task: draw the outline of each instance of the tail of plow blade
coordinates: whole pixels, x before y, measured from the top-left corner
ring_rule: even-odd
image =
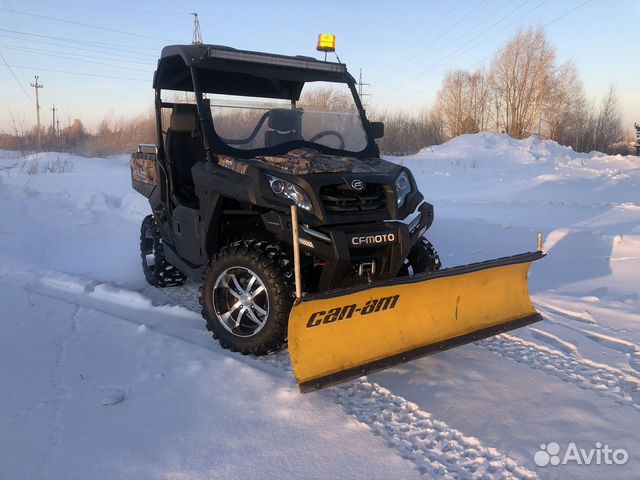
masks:
[[[540,320],[541,316],[534,308],[529,297],[527,277],[531,263],[545,255],[541,252],[533,252],[444,270],[434,273],[402,278],[357,288],[333,291],[326,294],[308,296],[293,307],[289,321],[288,344],[293,368],[300,390],[304,393],[316,390],[418,358],[527,325]]]

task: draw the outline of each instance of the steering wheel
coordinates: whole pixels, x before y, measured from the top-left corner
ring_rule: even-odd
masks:
[[[263,114],[257,123],[254,129],[247,138],[243,139],[227,139],[221,136],[219,136],[223,141],[229,145],[238,145],[245,144],[249,143],[254,140],[260,130],[267,119],[270,113],[269,111]]]
[[[308,140],[310,142],[314,142],[323,137],[329,135],[334,136],[339,139],[340,145],[338,149],[343,150],[344,150],[345,146],[345,141],[342,135],[338,132],[334,130],[325,130],[318,133],[312,137]]]

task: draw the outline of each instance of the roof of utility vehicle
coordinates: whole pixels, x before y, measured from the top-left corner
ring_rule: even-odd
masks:
[[[153,87],[157,88],[184,91],[194,91],[191,75],[191,66],[197,69],[202,92],[235,95],[298,100],[304,83],[316,81],[341,82],[353,80],[343,63],[327,62],[305,56],[291,56],[235,49],[227,46],[209,45],[173,45],[163,48],[154,77]]]

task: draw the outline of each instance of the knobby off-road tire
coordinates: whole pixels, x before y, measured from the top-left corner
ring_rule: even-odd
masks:
[[[426,238],[422,238],[411,250],[404,262],[404,264],[399,273],[398,276],[407,276],[411,274],[416,274],[428,272],[434,272],[440,270],[442,265],[439,256],[434,247]]]
[[[166,260],[164,256],[162,240],[157,224],[153,216],[149,215],[143,221],[141,226],[140,243],[140,247],[143,271],[146,279],[151,286],[160,287],[179,286],[185,283],[186,276]]]
[[[223,348],[246,354],[264,355],[281,349],[286,342],[288,319],[294,298],[294,283],[292,262],[279,246],[267,242],[251,241],[239,241],[221,249],[212,259],[209,267],[204,274],[200,292],[200,301],[203,315],[208,329]]]

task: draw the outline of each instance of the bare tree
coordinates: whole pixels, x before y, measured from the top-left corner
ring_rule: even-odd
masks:
[[[433,110],[426,110],[414,115],[398,112],[391,113],[387,112],[375,112],[370,115],[372,119],[384,122],[385,126],[385,136],[377,141],[382,153],[394,155],[403,155],[412,154],[429,145],[439,144],[445,141],[444,127],[440,115]]]
[[[354,111],[355,105],[350,92],[329,87],[320,87],[309,90],[302,95],[300,102],[305,107],[322,111],[335,112],[349,112]]]
[[[541,135],[565,145],[571,145],[578,149],[584,135],[585,122],[589,119],[589,112],[586,99],[576,66],[573,62],[567,62],[556,69],[551,93],[548,98],[544,107]]]
[[[23,158],[25,158],[36,150],[36,139],[34,136],[26,126],[26,120],[24,116],[18,117],[11,115],[12,129],[11,127],[12,135],[12,141],[5,146],[13,150],[17,150]]]
[[[505,132],[516,138],[523,138],[533,133],[539,133],[541,129],[543,112],[553,91],[555,51],[546,38],[544,28],[520,30],[516,35],[494,58],[491,69],[491,78],[495,111],[497,115],[496,124],[504,126]]]
[[[595,123],[594,144],[594,150],[605,152],[612,152],[615,144],[621,141],[623,137],[623,132],[622,117],[616,90],[614,86],[610,85],[608,90],[602,99],[600,108],[597,115]]]
[[[454,136],[466,133],[475,133],[487,128],[489,116],[489,90],[486,75],[481,70],[471,73],[462,70],[458,70],[447,74],[443,82],[443,88],[438,92],[437,109],[438,113],[442,118],[449,135]]]

